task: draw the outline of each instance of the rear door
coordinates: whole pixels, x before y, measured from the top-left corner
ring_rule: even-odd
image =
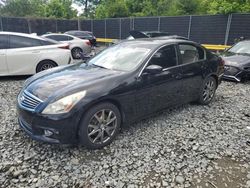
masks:
[[[40,59],[41,49],[42,44],[40,40],[21,36],[11,35],[10,34],[9,43],[9,48],[7,51],[7,62],[9,70],[9,73],[13,75],[17,75],[34,74],[35,72],[36,66],[38,63]]]
[[[10,36],[6,35],[0,35],[0,75],[7,75],[8,73],[8,69],[6,61],[6,54],[8,46],[8,37]]]
[[[196,100],[199,95],[200,90],[203,80],[203,74],[204,64],[206,60],[205,53],[204,49],[195,45],[188,43],[182,43],[178,45],[179,50],[180,62],[182,69],[183,91],[183,101],[188,102],[195,100]]]

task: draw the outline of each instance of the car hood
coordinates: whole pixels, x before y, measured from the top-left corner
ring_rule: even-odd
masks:
[[[78,65],[69,66],[62,69],[58,69],[54,71],[50,71],[46,74],[39,77],[35,77],[34,80],[29,81],[29,85],[27,86],[26,90],[45,102],[50,96],[55,95],[60,95],[67,94],[80,88],[90,86],[97,83],[109,78],[120,76],[122,72],[102,68],[94,66],[90,66],[78,64]]]
[[[246,55],[234,54],[225,54],[221,57],[225,60],[225,65],[234,66],[240,66],[240,67],[250,63],[250,56]]]

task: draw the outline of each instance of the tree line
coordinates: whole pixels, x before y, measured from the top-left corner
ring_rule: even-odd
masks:
[[[170,16],[187,15],[218,14],[243,13],[250,13],[250,0],[0,0],[0,16],[27,17],[35,17],[58,18],[72,19],[77,17],[94,19],[105,18],[128,17],[151,16]],[[79,15],[72,5],[77,5],[82,8],[82,13]]]

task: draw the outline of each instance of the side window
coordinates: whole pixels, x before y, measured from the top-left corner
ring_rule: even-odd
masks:
[[[40,46],[42,45],[40,40],[30,38],[26,37],[16,36],[12,35],[14,36],[10,36],[10,48],[20,48],[31,47]]]
[[[8,35],[0,35],[0,49],[7,49],[8,47]]]
[[[76,32],[77,37],[78,36],[85,37],[91,37],[91,35],[87,33],[81,32]]]
[[[53,40],[57,40],[54,38],[57,38],[53,35],[48,35],[50,36],[47,36],[45,37]]]
[[[158,50],[153,56],[149,62],[149,65],[158,65],[162,67],[163,67],[163,69],[178,65],[177,64],[177,61],[176,50],[174,45],[168,45],[170,46],[166,46]]]
[[[70,41],[74,39],[73,37],[69,36],[68,37],[68,41]]]
[[[45,40],[41,40],[42,45],[53,45],[58,43],[58,42],[54,40],[47,39]]]
[[[48,38],[58,41],[68,41],[68,36],[60,35],[51,35],[49,36],[48,37]]]
[[[186,64],[196,62],[196,61],[203,60],[205,57],[205,53],[203,49],[189,44],[180,44],[179,46],[182,62],[182,64]]]

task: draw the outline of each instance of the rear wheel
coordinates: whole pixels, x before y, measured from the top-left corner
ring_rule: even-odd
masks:
[[[81,53],[84,51],[80,48],[76,47],[77,48],[73,48],[71,51],[72,57],[75,59],[80,59],[81,57]]]
[[[214,98],[216,89],[217,87],[217,83],[215,78],[211,76],[212,77],[208,77],[204,82],[201,89],[199,99],[199,103],[205,105],[209,104]]]
[[[58,65],[54,62],[49,60],[43,60],[45,61],[41,61],[37,66],[36,71],[37,73],[43,71],[57,66]]]
[[[117,107],[114,105],[110,103],[102,103],[95,106],[85,113],[83,118],[80,123],[79,133],[80,143],[90,149],[98,149],[103,147],[111,143],[112,142],[119,131],[121,122],[121,116],[119,111]]]

